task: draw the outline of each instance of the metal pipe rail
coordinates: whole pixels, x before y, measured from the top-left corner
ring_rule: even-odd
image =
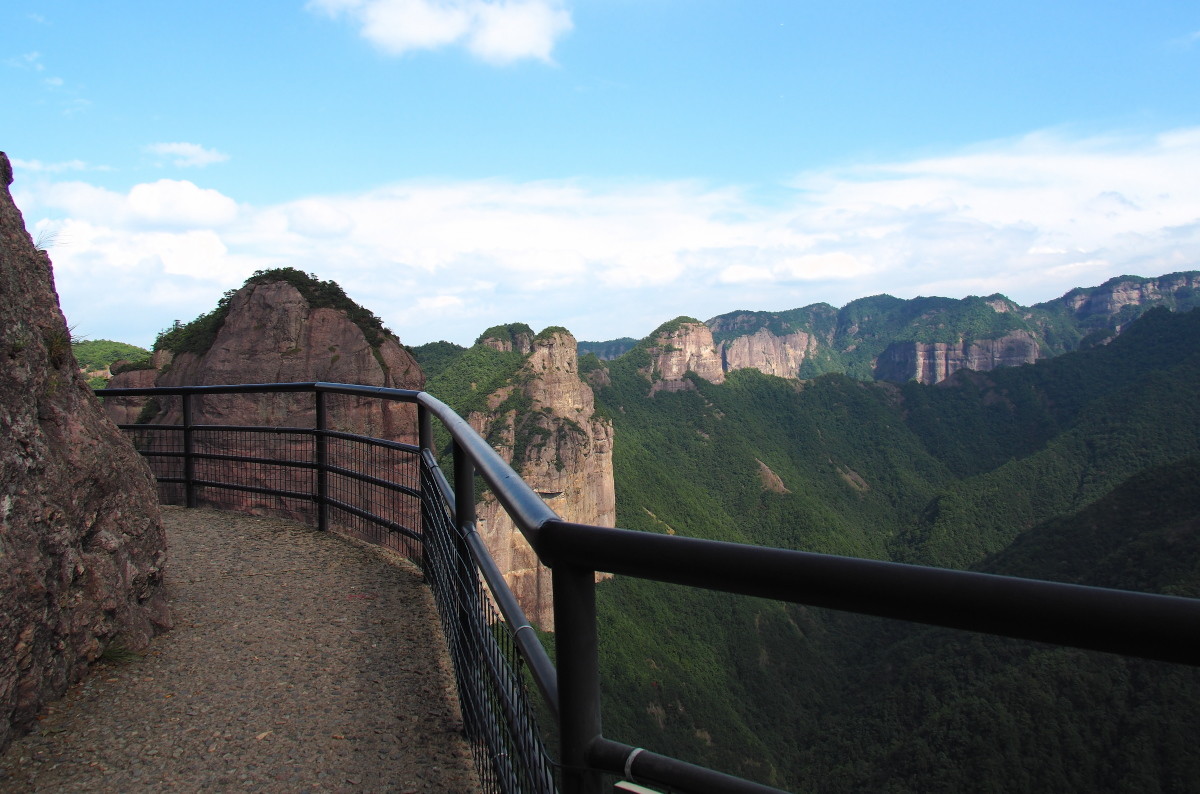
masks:
[[[570,794],[600,794],[604,771],[637,782],[683,792],[766,792],[774,789],[606,739],[602,734],[595,594],[596,571],[728,592],[1191,665],[1200,665],[1200,600],[1097,588],[640,532],[564,522],[460,416],[427,392],[315,382],[309,383],[99,390],[104,397],[178,395],[184,397],[184,425],[173,426],[188,438],[206,427],[190,425],[186,403],[196,395],[277,392],[313,392],[317,398],[318,439],[327,437],[322,395],[342,393],[417,404],[423,474],[456,527],[460,543],[488,586],[541,693],[560,724],[562,790]],[[552,569],[558,667],[552,664],[475,530],[472,479],[481,476],[542,561]],[[438,466],[432,441],[431,416],[441,421],[452,437],[457,495]],[[323,485],[312,498],[319,502],[324,527],[326,493]],[[323,481],[328,463],[318,460],[319,480]]]

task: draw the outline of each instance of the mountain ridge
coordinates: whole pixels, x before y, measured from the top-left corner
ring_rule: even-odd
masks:
[[[724,372],[746,367],[785,377],[811,378],[829,372],[842,372],[862,380],[940,382],[962,368],[986,371],[1001,366],[1014,366],[1105,341],[1147,309],[1160,304],[1178,310],[1200,305],[1200,271],[1182,271],[1156,277],[1118,276],[1094,287],[1075,288],[1060,297],[1025,307],[1000,294],[954,299],[934,296],[903,299],[884,294],[855,299],[839,309],[825,302],[778,312],[737,310],[704,321],[712,332]],[[631,350],[640,340],[626,338],[602,342],[580,342],[580,352],[611,360]]]

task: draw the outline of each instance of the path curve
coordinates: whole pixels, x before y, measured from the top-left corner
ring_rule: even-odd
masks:
[[[432,792],[479,792],[479,785],[462,731],[449,665],[431,594],[414,566],[391,553],[288,521],[212,511],[166,507],[162,513],[171,555],[166,584],[176,628],[156,639],[144,656],[122,663],[103,663],[40,716],[37,731],[13,743],[0,760],[0,790],[39,792],[79,791]]]

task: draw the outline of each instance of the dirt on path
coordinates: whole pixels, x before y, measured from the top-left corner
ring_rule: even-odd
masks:
[[[166,582],[176,627],[155,640],[146,654],[123,662],[105,662],[39,718],[38,730],[15,742],[0,759],[0,792],[254,791],[259,792],[477,792],[481,789],[465,742],[444,642],[432,598],[417,569],[397,556],[292,522],[205,510],[163,508],[171,557]]]

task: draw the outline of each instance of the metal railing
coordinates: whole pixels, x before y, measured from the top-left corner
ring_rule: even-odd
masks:
[[[599,794],[606,774],[675,792],[772,792],[776,789],[608,739],[602,735],[595,579],[596,571],[1183,664],[1200,665],[1200,600],[1063,584],[639,532],[564,522],[461,417],[428,393],[330,383],[283,384],[99,390],[103,398],[179,399],[178,423],[121,425],[156,470],[163,500],[188,504],[223,503],[218,494],[241,495],[241,508],[276,511],[312,521],[323,529],[334,525],[406,553],[422,567],[434,591],[454,665],[467,732],[488,790]],[[552,663],[475,529],[475,476],[480,476],[552,573],[557,665]],[[312,428],[194,425],[194,401],[215,395],[312,393]],[[416,405],[414,445],[330,429],[328,399],[335,394]],[[558,725],[560,758],[549,762],[527,700],[526,670]],[[454,489],[439,466],[433,440],[433,418],[440,421],[451,437]]]

